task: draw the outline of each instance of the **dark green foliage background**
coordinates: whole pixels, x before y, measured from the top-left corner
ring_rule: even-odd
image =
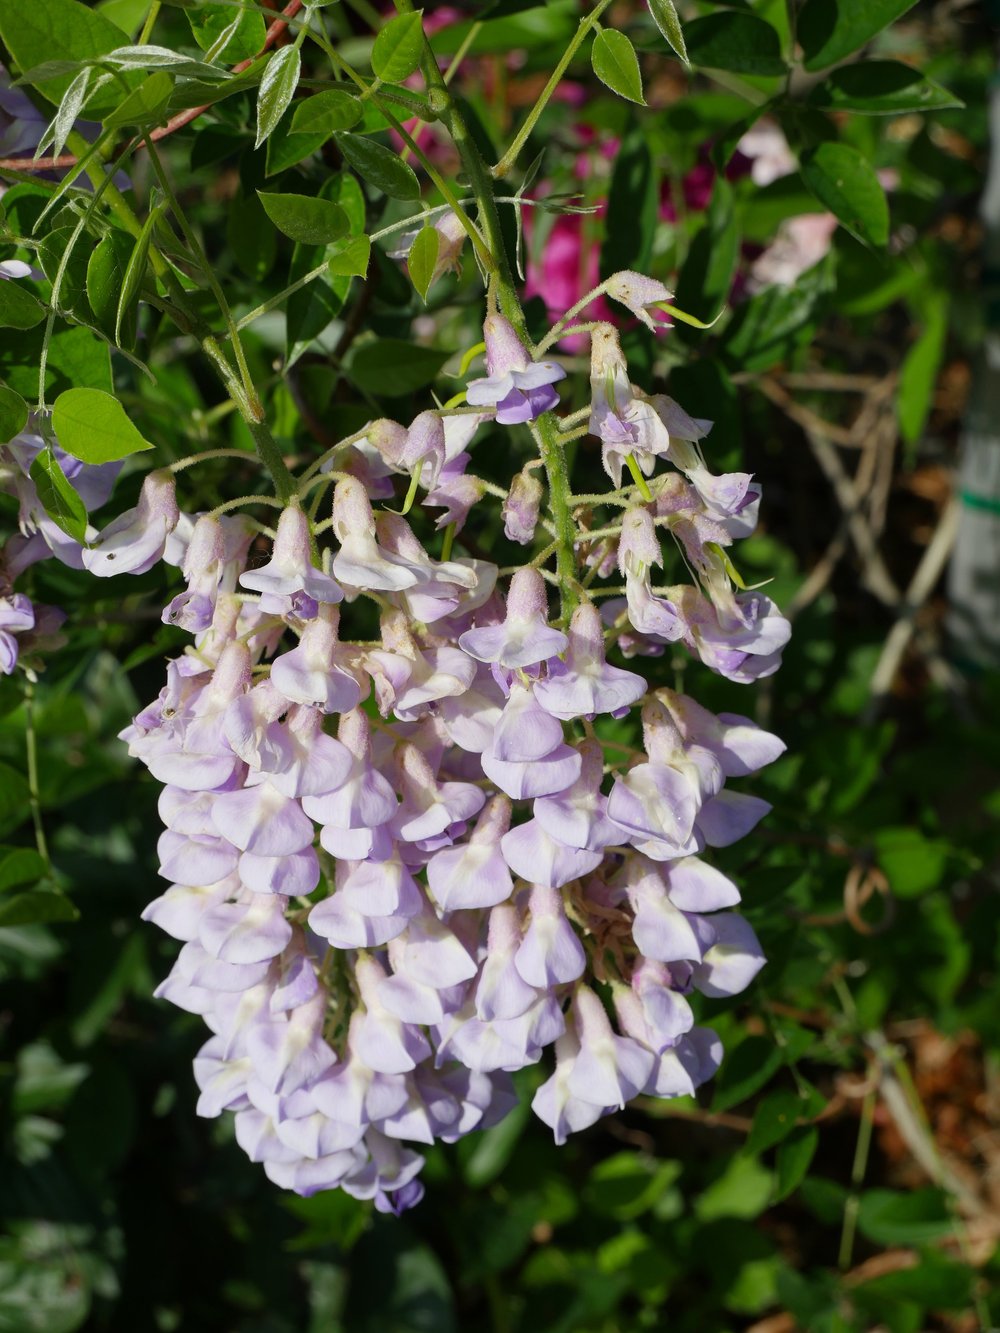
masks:
[[[700,1008],[726,1041],[726,1064],[697,1102],[636,1104],[558,1149],[526,1107],[540,1070],[520,1077],[526,1104],[500,1127],[429,1155],[425,1203],[397,1222],[337,1192],[302,1200],[277,1192],[234,1144],[229,1121],[198,1121],[190,1060],[204,1039],[203,1023],[150,998],[177,948],[137,916],[156,889],[157,787],[129,761],[115,735],[160,688],[163,660],[185,642],[157,619],[173,573],[102,583],[48,562],[33,573],[32,596],[69,610],[71,645],[50,659],[34,699],[42,811],[55,866],[53,882],[33,885],[22,678],[0,678],[0,1217],[0,1333],[223,1331],[227,1333],[621,1333],[669,1327],[676,1333],[723,1333],[785,1310],[793,1327],[823,1333],[984,1328],[1000,1319],[987,1251],[973,1246],[953,1191],[904,1169],[878,1137],[863,1175],[851,1182],[863,1099],[843,1097],[844,1080],[898,1081],[910,1051],[891,1039],[909,1019],[947,1037],[974,1031],[981,1069],[1000,1052],[996,862],[1000,843],[1000,680],[974,679],[961,710],[915,667],[879,717],[867,719],[868,682],[890,623],[847,557],[828,588],[800,617],[780,675],[760,688],[736,687],[688,667],[682,683],[713,709],[752,712],[786,739],[790,751],[752,786],[776,807],[759,833],[718,859],[737,878],[770,962],[748,994]],[[903,438],[896,481],[954,457],[958,410],[930,406],[941,368],[972,365],[985,323],[974,216],[987,143],[985,97],[994,68],[988,17],[975,5],[938,23],[940,5],[812,0],[798,7],[807,78],[780,75],[791,39],[785,4],[681,5],[694,62],[713,65],[677,97],[680,73],[641,5],[620,5],[620,23],[639,49],[653,111],[632,108],[595,83],[584,55],[570,71],[587,89],[581,112],[553,103],[535,136],[553,192],[575,192],[573,118],[620,139],[606,221],[590,219],[604,272],[634,265],[677,280],[681,306],[708,320],[728,295],[742,246],[766,245],[784,218],[819,209],[815,173],[833,141],[896,173],[888,249],[874,217],[836,233],[830,255],[787,290],[770,289],[737,304],[709,334],[682,327],[657,343],[641,329],[626,339],[633,376],[716,421],[707,452],[713,471],[742,466],[764,480],[761,532],[740,548],[741,572],[786,605],[836,530],[841,514],[800,430],[757,386],[769,371],[902,374],[894,395]],[[278,442],[301,463],[378,412],[402,418],[459,388],[452,351],[474,343],[482,305],[473,262],[430,292],[442,353],[413,345],[412,322],[426,311],[398,265],[375,246],[368,286],[344,277],[312,285],[289,303],[289,341],[306,344],[292,371],[276,369],[286,351],[284,326],[264,318],[246,341]],[[164,145],[171,174],[237,314],[253,308],[320,261],[273,231],[255,190],[319,195],[362,210],[366,233],[410,209],[357,184],[336,155],[295,143],[287,120],[253,153],[253,91],[228,99]],[[137,353],[155,369],[155,385],[115,355],[115,389],[161,461],[220,444],[251,445],[195,351],[144,305]],[[723,162],[761,104],[770,101],[804,170],[759,190],[747,178],[718,184],[710,206],[665,229],[657,216],[661,180],[678,183],[711,150]],[[954,96],[900,133],[898,116],[843,113],[844,100],[897,96],[883,76],[826,80],[830,16],[862,25],[874,58],[904,57]],[[523,48],[522,81],[552,68],[582,12],[574,3],[501,2],[462,10],[488,20],[470,50],[485,60]],[[109,384],[106,354],[85,328],[102,323],[78,287],[77,325],[57,325],[54,384]],[[865,936],[843,920],[844,876],[853,862],[880,865],[892,886],[895,914],[887,930]],[[922,551],[915,530],[934,519],[933,504],[896,489],[885,556],[904,585]],[[261,484],[248,458],[184,474],[190,511]],[[3,380],[30,396],[41,333],[0,328]],[[506,484],[531,442],[489,432],[475,447],[473,470]],[[495,510],[482,504],[457,548],[511,561]],[[9,236],[25,235],[49,185],[18,186],[3,199]],[[508,112],[480,80],[460,84],[483,136]],[[357,13],[337,4],[323,13],[354,59],[367,50]],[[605,486],[592,439],[573,459],[577,491]],[[154,40],[192,49],[185,13],[165,6]],[[797,398],[829,421],[850,411],[845,397],[815,389]],[[338,315],[351,333],[333,356],[312,340]],[[118,484],[115,513],[136,493],[145,459]],[[867,1259],[908,1249],[906,1267],[859,1268]],[[678,665],[668,657],[649,665],[653,680],[674,683]],[[845,1275],[839,1269],[846,1218],[858,1228]],[[149,201],[149,168],[136,164],[137,208]],[[584,405],[584,364],[565,406]],[[441,34],[441,53],[457,48],[459,27]]]

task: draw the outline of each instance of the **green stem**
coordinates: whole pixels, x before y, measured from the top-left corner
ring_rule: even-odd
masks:
[[[137,45],[142,46],[147,44],[161,7],[161,0],[152,0],[151,5],[141,32],[137,40]]]
[[[280,450],[269,428],[263,420],[247,420],[246,424],[255,444],[259,456],[270,472],[278,499],[285,505],[292,503],[297,494],[297,483],[286,464]]]
[[[595,27],[600,16],[609,6],[613,0],[599,0],[591,13],[582,19],[576,32],[546,85],[511,144],[500,160],[492,169],[492,177],[501,179],[508,174],[548,102],[558,87],[574,56],[590,31]]]
[[[222,288],[202,246],[181,207],[151,136],[147,135],[145,141],[150,160],[160,185],[170,205],[171,211],[213,294],[226,325],[236,358],[243,389],[248,403],[257,416],[263,415],[239,335],[239,331]]]
[[[550,510],[555,531],[557,568],[561,597],[562,618],[568,619],[579,600],[575,550],[576,528],[571,509],[571,487],[564,443],[558,427],[558,418],[550,411],[536,419],[534,432],[548,480]]]
[[[39,789],[36,736],[34,725],[34,684],[29,680],[25,686],[26,742],[26,753],[29,800],[38,853],[51,870],[51,862],[42,819]]]
[[[480,225],[496,266],[494,276],[502,312],[526,344],[531,344],[503,240],[499,214],[494,196],[492,179],[456,101],[438,65],[430,45],[425,36],[425,51],[421,66],[429,89],[429,102],[445,126],[456,147],[478,207]],[[415,8],[412,0],[394,0],[395,8],[402,13],[413,13]]]

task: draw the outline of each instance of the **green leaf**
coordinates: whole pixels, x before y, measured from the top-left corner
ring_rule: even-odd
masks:
[[[49,341],[49,354],[46,373],[46,391],[53,396],[64,388],[77,386],[110,389],[112,385],[109,347],[88,328],[80,325],[66,325],[56,329]],[[39,378],[38,367],[44,333],[42,326],[26,331],[0,330],[0,362],[7,385],[27,399],[37,394]]]
[[[38,263],[53,286],[52,299],[60,311],[72,313],[85,320],[88,314],[85,298],[87,260],[86,256],[87,248],[85,237],[73,227],[65,226],[56,228],[41,238],[37,252]],[[58,294],[54,286],[61,267],[62,273]]]
[[[291,128],[294,133],[313,134],[322,134],[326,137],[336,132],[350,129],[361,119],[363,108],[358,99],[349,93],[338,89],[327,89],[319,92],[299,102],[293,112]]]
[[[770,287],[737,308],[722,337],[723,362],[732,371],[764,370],[791,355],[812,338],[820,317],[824,299],[834,286],[835,256],[830,255],[803,274],[793,288]]]
[[[263,48],[266,30],[263,14],[247,4],[234,16],[231,4],[203,3],[197,9],[187,10],[187,18],[196,41],[203,50],[210,51],[215,47],[214,57],[223,65],[231,65],[253,57]],[[215,46],[228,31],[225,43],[220,47]]]
[[[410,394],[432,383],[449,356],[447,351],[415,344],[404,340],[386,338],[363,344],[356,349],[350,365],[350,379],[362,390],[377,396],[397,397]]]
[[[372,70],[383,82],[392,83],[401,82],[410,76],[418,67],[424,47],[421,12],[399,14],[382,25],[374,41],[371,58]]]
[[[154,126],[167,119],[166,110],[173,88],[173,80],[170,74],[161,69],[152,73],[122,101],[120,105],[103,118],[104,129],[140,125],[146,127]]]
[[[116,311],[114,341],[121,347],[130,350],[135,346],[137,331],[137,321],[139,297],[146,270],[153,231],[163,207],[162,204],[153,209],[146,218],[126,264]]]
[[[511,1112],[499,1123],[475,1136],[475,1146],[462,1166],[465,1183],[474,1188],[481,1188],[495,1180],[501,1175],[515,1150],[530,1118],[530,1103],[526,1100],[518,1102]]]
[[[124,34],[120,28],[78,0],[27,0],[0,0],[0,36],[20,71],[29,71],[45,62],[66,61],[70,67],[68,72],[32,81],[33,85],[48,100],[58,105],[82,63],[113,50],[122,44]],[[109,106],[121,96],[120,86],[104,104]]]
[[[425,225],[418,233],[413,242],[407,260],[407,267],[415,289],[425,302],[433,279],[440,245],[440,233],[431,225]]]
[[[734,210],[732,188],[720,174],[716,179],[710,204],[705,216],[705,224],[694,237],[679,276],[673,306],[704,321],[713,320],[729,296],[739,256],[740,236]],[[678,335],[685,341],[696,341],[700,334],[678,327]]]
[[[258,191],[258,196],[267,215],[277,229],[297,242],[310,245],[324,245],[339,239],[349,231],[350,224],[346,213],[339,205],[319,197],[294,194],[281,194]]]
[[[30,795],[27,781],[21,773],[7,764],[0,761],[0,824],[6,828],[15,828],[30,817],[29,799]]]
[[[648,0],[649,9],[656,25],[665,39],[678,56],[687,63],[689,59],[682,28],[673,0]]]
[[[746,1100],[767,1083],[783,1062],[782,1052],[773,1040],[760,1036],[750,1036],[743,1041],[731,1055],[727,1055],[716,1080],[712,1104],[713,1111],[725,1111]]]
[[[964,103],[943,87],[911,67],[900,62],[887,60],[861,62],[835,70],[810,95],[809,104],[832,110],[843,110],[872,115],[893,115],[964,107]]]
[[[862,1195],[858,1215],[858,1228],[868,1239],[882,1245],[919,1245],[929,1243],[954,1232],[954,1222],[949,1209],[947,1197],[943,1191],[932,1188],[924,1188],[903,1193],[885,1189],[870,1190]]]
[[[353,276],[366,277],[370,260],[371,242],[368,236],[363,235],[349,238],[342,243],[328,261],[327,266],[329,273],[335,277],[348,277]]]
[[[813,194],[851,233],[864,243],[875,246],[884,246],[889,239],[889,211],[885,193],[872,166],[857,149],[839,142],[825,142],[801,154],[800,169],[802,179]]]
[[[50,145],[53,156],[61,154],[67,138],[80,114],[94,70],[88,66],[80,71],[73,79],[62,98],[56,115],[39,142],[35,157],[41,156]]]
[[[908,446],[914,446],[922,436],[933,402],[938,373],[944,355],[948,323],[948,301],[944,293],[935,293],[933,298],[926,303],[922,330],[917,340],[908,350],[901,366],[896,402],[901,435]]]
[[[97,324],[109,338],[114,339],[117,312],[126,269],[135,245],[134,238],[118,229],[109,232],[102,238],[93,251],[87,265],[86,286],[88,300]]]
[[[784,74],[787,67],[781,53],[780,37],[774,27],[752,13],[726,11],[697,18],[686,25],[685,34],[689,61],[696,66],[719,69],[756,76],[778,76]]]
[[[319,133],[292,133],[288,118],[285,116],[267,140],[265,176],[269,178],[286,170],[318,152],[326,140],[326,135]]]
[[[632,102],[645,105],[640,67],[634,47],[628,37],[617,29],[601,29],[595,35],[591,50],[591,61],[594,72],[601,81],[614,92]]]
[[[774,1146],[790,1135],[795,1128],[797,1120],[802,1110],[803,1100],[795,1090],[780,1089],[764,1097],[756,1109],[745,1149],[751,1153],[761,1153]]]
[[[858,1284],[854,1291],[858,1299],[866,1303],[870,1299],[914,1302],[928,1309],[939,1310],[947,1309],[965,1311],[972,1307],[972,1289],[975,1278],[974,1270],[932,1250],[924,1250],[918,1263],[883,1273]]]
[[[0,849],[0,892],[5,892],[11,888],[40,881],[48,874],[48,865],[38,852],[30,848],[7,848]]]
[[[53,407],[52,424],[60,446],[68,453],[86,463],[94,464],[114,461],[154,447],[142,437],[126,414],[123,407],[110,393],[88,388],[72,388],[60,394]]]
[[[301,63],[299,48],[295,46],[286,46],[274,53],[266,65],[259,89],[257,107],[257,128],[255,148],[259,148],[273,131],[293,98],[299,80]]]
[[[27,405],[22,397],[6,385],[0,385],[0,443],[6,443],[21,433],[27,423],[28,411]]]
[[[838,63],[886,28],[915,4],[915,0],[808,0],[800,13],[797,28],[797,38],[803,49],[805,68],[811,72],[824,69]]]
[[[45,448],[39,452],[30,467],[30,476],[35,485],[39,499],[46,513],[59,528],[81,544],[85,541],[88,517],[85,505],[66,477],[52,448]]]
[[[256,193],[237,194],[230,203],[227,224],[227,241],[238,266],[248,277],[257,282],[262,281],[272,269],[277,254],[278,240],[275,229],[268,218]]]
[[[117,48],[106,57],[106,62],[118,70],[136,72],[167,69],[178,75],[211,83],[228,82],[231,77],[228,70],[184,55],[169,48],[151,44],[139,46],[122,46]]]
[[[726,1217],[749,1219],[757,1217],[767,1205],[772,1191],[773,1178],[771,1173],[762,1166],[757,1158],[743,1154],[734,1154],[722,1175],[711,1184],[694,1203],[694,1214],[702,1224]]]
[[[945,872],[949,857],[949,845],[941,840],[928,839],[919,829],[902,826],[879,829],[875,837],[875,846],[878,865],[886,875],[893,895],[900,898],[911,898],[919,896],[937,887]]]
[[[600,257],[600,277],[605,278],[617,271],[628,269],[644,270],[648,263],[659,222],[659,178],[655,163],[644,135],[638,128],[632,128],[624,136],[616,158],[609,190],[605,238]]]
[[[338,143],[345,159],[368,183],[389,197],[406,201],[419,199],[420,195],[420,185],[415,173],[398,155],[378,142],[353,134],[343,133],[338,136]]]
[[[46,311],[36,298],[15,280],[0,281],[0,327],[22,329],[29,329],[40,323],[45,317]]]
[[[779,1202],[791,1195],[803,1181],[817,1150],[819,1139],[819,1130],[812,1126],[805,1126],[795,1130],[779,1147],[776,1156],[777,1180],[771,1203]]]
[[[52,888],[14,894],[0,901],[0,928],[37,924],[73,921],[79,918],[79,911],[62,892]]]

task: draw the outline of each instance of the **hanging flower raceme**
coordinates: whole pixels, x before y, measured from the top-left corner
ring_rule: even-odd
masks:
[[[305,1194],[336,1187],[395,1212],[420,1200],[421,1147],[495,1124],[514,1106],[510,1074],[544,1059],[550,1064],[532,1105],[560,1142],[637,1097],[689,1095],[723,1058],[717,1035],[697,1022],[700,995],[729,997],[748,986],[765,960],[751,926],[733,911],[741,893],[710,856],[752,831],[768,804],[737,786],[782,753],[782,743],[740,715],[715,715],[650,674],[622,667],[615,655],[685,650],[728,679],[745,682],[777,668],[788,625],[766,596],[741,584],[727,548],[753,528],[760,495],[747,474],[713,475],[699,447],[712,425],[634,385],[614,327],[593,328],[590,426],[614,485],[598,555],[591,559],[581,511],[574,555],[590,572],[571,588],[553,569],[556,527],[537,460],[512,466],[507,487],[490,486],[467,471],[479,426],[529,423],[557,406],[561,365],[535,359],[506,319],[494,312],[485,319],[487,376],[468,385],[469,410],[425,409],[409,425],[380,418],[335,449],[333,517],[317,524],[297,501],[283,507],[268,551],[248,518],[179,512],[170,473],[149,473],[136,506],[90,536],[77,561],[96,574],[141,573],[161,558],[184,576],[163,617],[192,636],[155,699],[121,735],[161,785],[160,892],[142,915],[179,941],[179,956],[156,994],[204,1018],[210,1034],[195,1062],[200,1115],[233,1114],[237,1141],[277,1185]],[[512,572],[451,548],[453,537],[485,494],[497,494],[507,538],[537,552]],[[28,564],[8,551],[0,607],[0,672],[12,670],[40,612],[12,581]],[[671,295],[659,283],[625,272],[607,290],[639,316]],[[21,499],[29,541],[38,533],[26,470],[31,441],[12,451],[5,484]],[[424,543],[442,507],[451,535]],[[617,565],[626,597],[601,596]],[[568,601],[558,621],[549,597],[554,582]],[[622,741],[601,743],[610,719]]]

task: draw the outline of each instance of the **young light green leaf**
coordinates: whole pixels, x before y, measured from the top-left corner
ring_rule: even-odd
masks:
[[[60,394],[53,405],[52,424],[60,446],[68,453],[84,462],[93,464],[114,461],[154,447],[142,436],[126,414],[121,404],[110,394],[97,389],[71,388]]]
[[[330,135],[335,132],[349,129],[361,119],[363,107],[358,99],[348,92],[338,89],[328,89],[315,94],[299,102],[293,113],[291,128],[293,133]]]
[[[84,104],[94,68],[87,66],[74,77],[60,103],[56,114],[39,142],[34,155],[36,159],[44,154],[47,148],[51,145],[53,157],[60,155]]]
[[[799,16],[797,27],[797,38],[803,49],[805,68],[810,72],[827,68],[838,63],[886,28],[915,4],[917,0],[839,0],[834,4],[829,0],[807,0]]]
[[[258,94],[256,148],[260,147],[274,129],[293,97],[299,80],[301,64],[299,48],[295,46],[286,46],[274,53],[265,68]]]
[[[295,241],[311,245],[324,245],[337,240],[348,232],[350,224],[346,213],[339,205],[322,198],[295,194],[280,194],[258,191],[258,196],[265,211],[276,228]]]
[[[116,312],[114,338],[116,344],[130,351],[135,345],[137,329],[137,314],[140,291],[145,274],[153,231],[162,209],[161,205],[152,210],[146,219],[126,265]]]
[[[123,100],[121,104],[105,117],[103,123],[106,129],[135,125],[154,126],[166,117],[166,108],[173,89],[173,80],[170,74],[162,69],[151,74]]]
[[[835,70],[811,94],[809,100],[812,105],[870,115],[894,115],[964,107],[964,103],[945,88],[923,75],[917,70],[898,61],[879,60],[860,62]]]
[[[371,243],[368,235],[349,237],[337,249],[336,253],[331,256],[326,267],[332,277],[357,276],[366,278],[370,259]]]
[[[417,12],[399,14],[382,25],[374,42],[371,59],[373,72],[384,82],[393,83],[401,82],[410,76],[419,66],[424,44],[421,13]]]
[[[594,72],[601,81],[614,92],[628,100],[641,105],[645,105],[640,67],[634,47],[626,35],[615,29],[601,29],[596,33],[591,50],[591,61]]]
[[[225,81],[231,77],[228,70],[183,55],[168,48],[153,45],[119,47],[104,57],[105,62],[120,70],[138,71],[168,69],[176,75],[194,78],[209,82]]]
[[[58,527],[79,543],[85,542],[88,517],[86,508],[80,497],[70,484],[63,471],[54,452],[49,446],[40,451],[31,465],[30,476],[35,485],[39,499],[46,513]]]
[[[0,328],[30,329],[39,323],[45,316],[45,308],[24,288],[14,280],[0,281]]]
[[[671,47],[680,58],[687,63],[688,56],[681,24],[673,0],[648,0],[650,12],[660,32]]]
[[[398,155],[379,143],[358,135],[344,133],[339,136],[338,143],[345,159],[370,184],[389,197],[401,200],[414,200],[420,197],[420,185],[415,173]]]
[[[889,211],[885,193],[872,166],[860,152],[849,145],[833,141],[823,143],[801,155],[800,168],[803,181],[816,198],[855,236],[864,243],[875,246],[883,246],[888,242],[889,226]]]
[[[104,236],[93,250],[87,265],[86,284],[88,302],[98,326],[109,338],[113,338],[119,301],[126,268],[135,244],[134,238],[116,228]]]
[[[440,233],[431,225],[425,225],[415,237],[407,259],[407,265],[411,280],[418,294],[426,302],[428,292],[434,278],[440,243]]]
[[[696,66],[758,76],[778,76],[786,71],[778,32],[770,23],[750,13],[724,11],[700,17],[685,25],[685,35],[689,59]]]
[[[28,408],[22,397],[6,385],[0,385],[0,442],[6,443],[22,432],[27,422]]]

